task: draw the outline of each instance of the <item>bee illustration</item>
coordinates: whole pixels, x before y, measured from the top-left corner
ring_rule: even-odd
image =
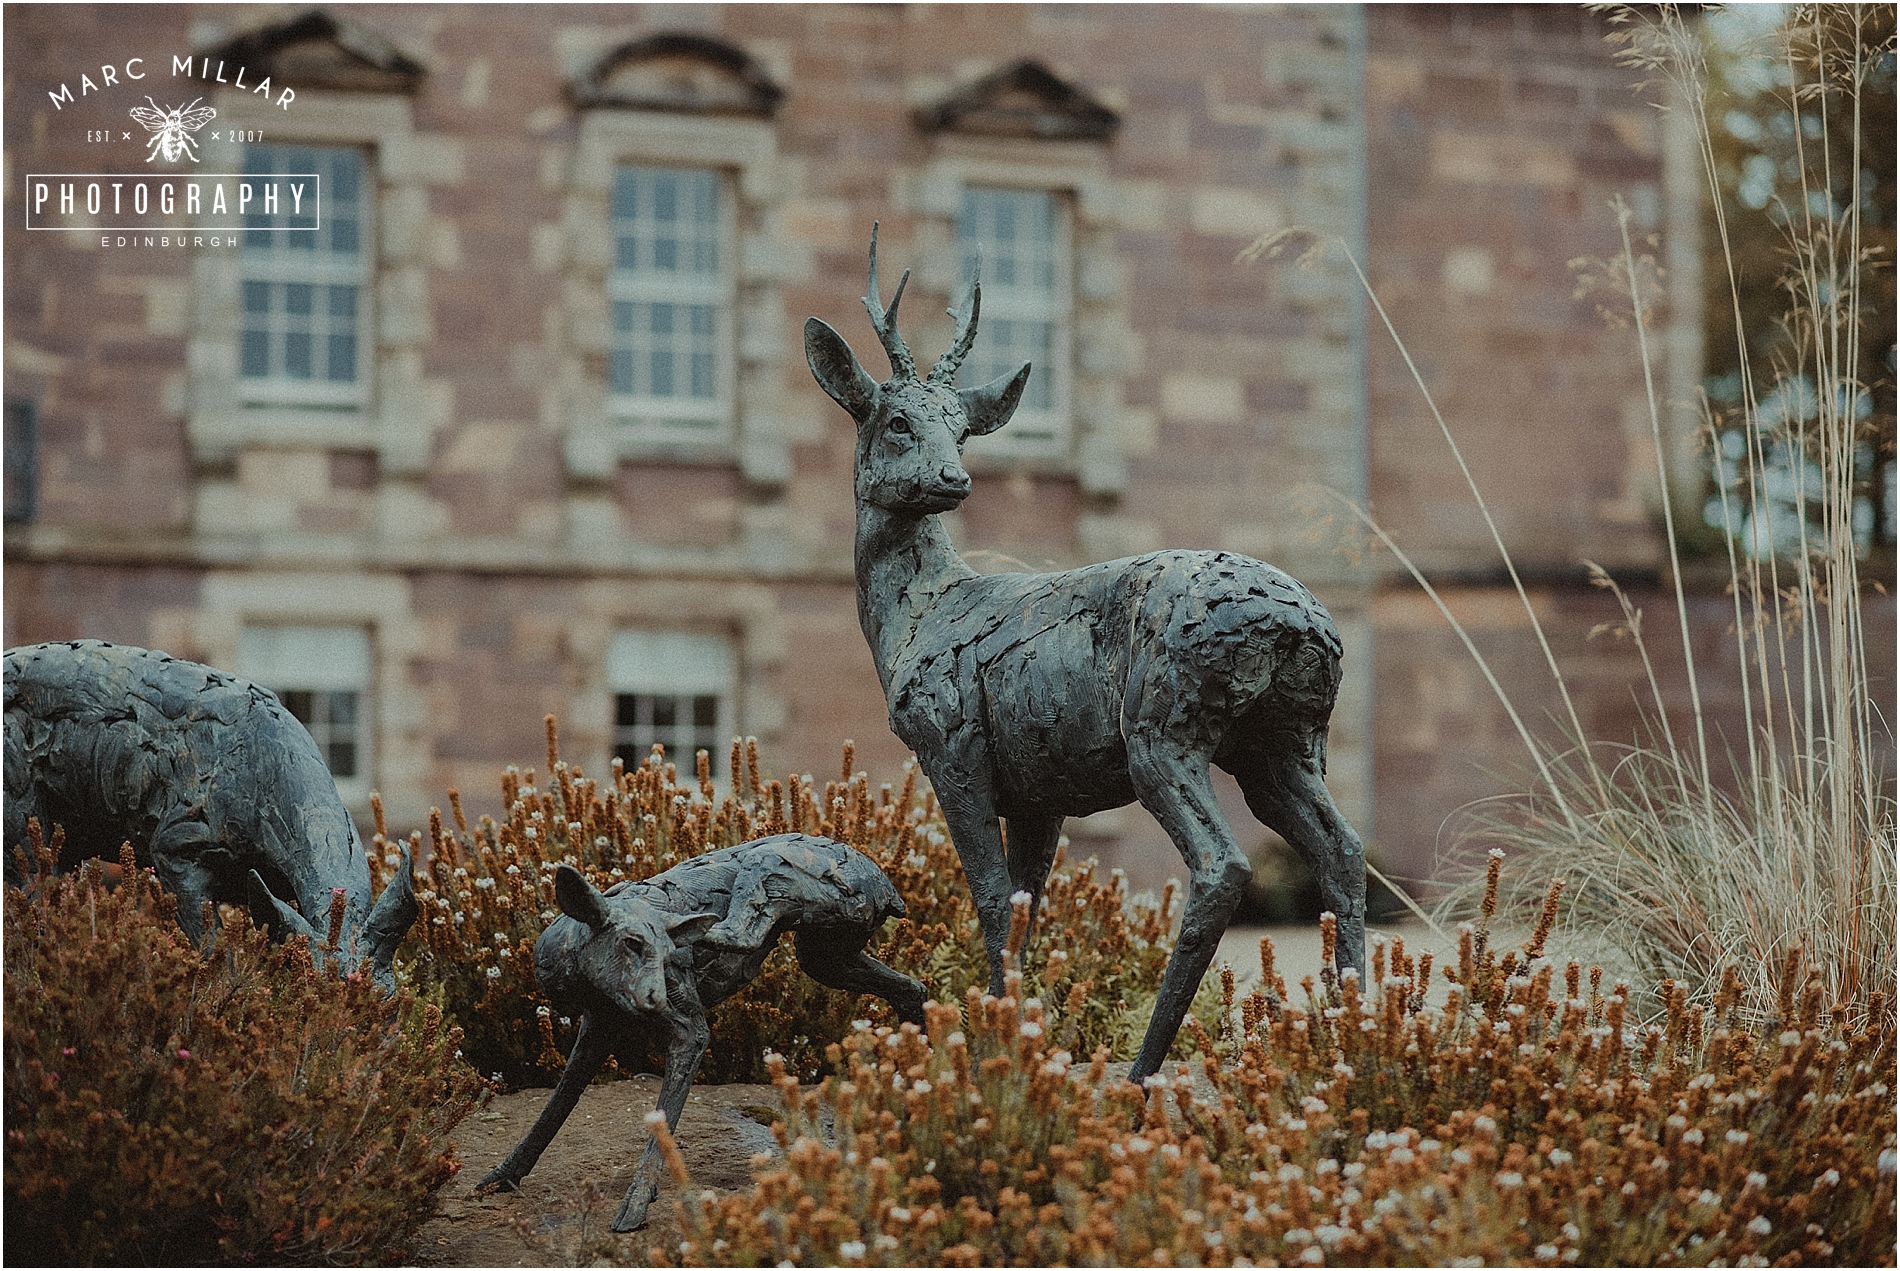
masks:
[[[149,163],[156,160],[161,153],[167,162],[174,162],[183,154],[195,162],[198,158],[188,133],[197,131],[217,116],[214,108],[198,107],[198,98],[188,105],[167,110],[147,96],[152,108],[134,107],[128,112],[142,126],[155,134],[150,143]]]

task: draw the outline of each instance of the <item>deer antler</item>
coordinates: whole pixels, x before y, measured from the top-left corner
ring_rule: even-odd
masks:
[[[973,344],[977,331],[977,321],[980,308],[980,248],[976,259],[970,291],[961,309],[947,311],[957,322],[957,335],[951,347],[938,360],[929,375],[929,382],[952,383],[960,366]]]
[[[904,272],[888,309],[882,308],[878,276],[877,255],[878,224],[874,222],[870,247],[869,278],[869,293],[863,301],[875,330],[889,358],[894,376],[916,379],[915,363],[896,326],[896,314],[910,270]]]

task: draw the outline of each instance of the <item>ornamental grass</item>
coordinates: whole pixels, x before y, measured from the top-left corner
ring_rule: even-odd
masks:
[[[45,844],[35,823],[28,889],[5,889],[5,1260],[10,1264],[364,1263],[402,1261],[436,1190],[458,1170],[450,1133],[486,1096],[483,1082],[454,1058],[460,1037],[437,1004],[407,988],[387,997],[366,975],[341,973],[337,957],[317,968],[304,936],[275,947],[241,910],[229,909],[204,950],[194,947],[177,925],[175,899],[123,849],[114,886],[98,859],[63,877],[54,873],[62,835]],[[331,911],[328,948],[334,951],[343,915],[341,893]]]
[[[1203,1055],[1139,1086],[1111,1077],[1105,1048],[1079,1062],[1013,965],[1002,999],[969,989],[961,1007],[931,1002],[926,1029],[860,1024],[829,1053],[836,1073],[805,1089],[777,1056],[768,1061],[783,1102],[782,1157],[755,1157],[756,1186],[727,1196],[697,1191],[667,1139],[685,1239],[672,1247],[603,1239],[587,1256],[693,1265],[1891,1265],[1894,1257],[1894,1032],[1890,1023],[1866,1027],[1825,1002],[1820,971],[1792,952],[1778,969],[1777,1017],[1760,1032],[1744,1023],[1736,975],[1706,1010],[1679,983],[1662,986],[1667,1010],[1645,1022],[1632,1011],[1630,987],[1543,956],[1557,888],[1529,942],[1500,956],[1488,940],[1488,912],[1462,930],[1447,1003],[1424,1004],[1432,959],[1375,939],[1369,991],[1351,970],[1289,992],[1263,939],[1261,988],[1227,1010],[1214,1037],[1196,1020]]]
[[[820,784],[809,775],[777,780],[763,775],[756,739],[734,739],[730,758],[734,787],[722,794],[711,781],[707,752],[697,752],[695,773],[684,774],[659,751],[631,768],[616,758],[603,782],[561,759],[556,720],[548,715],[546,782],[531,769],[508,768],[502,775],[503,814],[468,820],[459,791],[449,790],[450,818],[432,812],[428,844],[414,831],[422,916],[398,955],[407,975],[436,992],[465,1031],[462,1047],[470,1064],[515,1088],[553,1084],[571,1047],[579,1019],[560,1015],[534,983],[533,944],[558,912],[552,880],[558,863],[573,865],[600,887],[651,877],[695,855],[770,834],[797,831],[849,842],[879,864],[907,902],[908,917],[890,923],[866,950],[949,1000],[988,983],[988,963],[976,911],[932,791],[920,790],[915,763],[907,764],[901,785],[872,786],[847,740],[838,777]],[[1059,856],[1041,905],[1044,955],[1028,973],[1031,990],[1061,1005],[1062,1034],[1070,1047],[1131,1053],[1145,1026],[1170,952],[1176,904],[1172,885],[1158,899],[1129,896],[1120,870],[1103,874],[1092,860],[1070,866]],[[710,1013],[714,1040],[700,1080],[766,1082],[765,1051],[775,1050],[792,1073],[813,1080],[826,1068],[826,1048],[847,1036],[856,1017],[894,1024],[887,1004],[823,987],[799,971],[789,940],[778,943],[757,981]],[[646,1056],[618,1056],[609,1070],[661,1071],[666,1039],[656,1035]],[[372,853],[388,878],[400,861],[378,807]],[[1210,983],[1196,1007],[1210,1021],[1218,1015],[1217,989]]]
[[[1567,937],[1616,951],[1650,983],[1672,978],[1705,1006],[1739,974],[1744,1012],[1762,1024],[1777,1018],[1781,967],[1789,948],[1806,946],[1828,989],[1860,1019],[1879,1001],[1891,1025],[1896,965],[1896,830],[1890,688],[1870,659],[1862,602],[1893,569],[1873,555],[1878,463],[1894,454],[1892,189],[1877,186],[1881,126],[1891,129],[1895,59],[1893,6],[1788,5],[1768,40],[1737,53],[1725,79],[1710,75],[1708,38],[1674,9],[1606,8],[1619,63],[1669,86],[1692,131],[1715,224],[1706,263],[1720,298],[1710,357],[1734,365],[1730,400],[1701,399],[1707,481],[1705,550],[1727,564],[1728,647],[1697,653],[1679,556],[1697,534],[1677,524],[1651,341],[1658,263],[1632,246],[1629,208],[1617,203],[1623,252],[1609,261],[1583,261],[1582,293],[1605,290],[1635,338],[1645,377],[1676,638],[1690,709],[1671,709],[1654,668],[1641,612],[1606,572],[1591,565],[1591,581],[1618,600],[1622,620],[1605,628],[1630,640],[1646,667],[1645,736],[1626,746],[1587,736],[1548,643],[1542,644],[1565,711],[1561,744],[1531,736],[1492,677],[1537,772],[1527,789],[1478,816],[1479,837],[1509,846],[1504,903],[1522,920],[1535,912],[1545,879],[1560,872],[1575,883]],[[1735,142],[1752,124],[1800,141],[1766,204],[1738,200]],[[1750,254],[1772,261],[1773,300],[1750,290],[1741,268]],[[1726,735],[1701,699],[1720,685],[1742,709]],[[1475,870],[1450,905],[1468,910],[1480,886]],[[1531,627],[1544,639],[1537,613],[1525,597]]]

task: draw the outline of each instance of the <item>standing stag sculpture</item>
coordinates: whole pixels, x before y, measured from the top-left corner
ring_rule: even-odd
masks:
[[[28,819],[65,828],[67,861],[115,855],[126,840],[178,901],[177,920],[194,943],[203,935],[201,905],[208,900],[242,904],[277,938],[305,934],[319,959],[320,929],[337,891],[345,896],[341,947],[352,966],[366,962],[380,985],[393,989],[392,956],[417,914],[410,849],[403,847],[396,877],[372,906],[369,864],[361,840],[314,739],[272,692],[216,669],[141,648],[82,639],[10,649],[4,654],[4,747],[6,876],[24,886],[13,852],[26,844]]]
[[[1217,804],[1208,765],[1217,764],[1237,778],[1252,813],[1301,852],[1338,920],[1338,961],[1364,971],[1365,864],[1362,845],[1324,785],[1327,729],[1340,678],[1341,640],[1323,605],[1292,577],[1260,561],[1224,552],[1165,551],[1059,572],[979,575],[958,556],[939,519],[972,491],[960,454],[966,439],[1001,429],[1017,408],[1031,365],[981,386],[957,389],[955,377],[976,336],[981,280],[973,280],[951,347],[922,378],[895,322],[908,271],[883,309],[873,226],[866,310],[892,365],[888,381],[873,381],[836,330],[813,316],[804,327],[808,362],[818,382],[855,420],[855,566],[859,615],[887,700],[891,725],[931,779],[977,907],[991,966],[990,992],[1000,995],[1012,892],[1028,892],[1032,915],[1052,865],[1063,820],[1138,801],[1161,822],[1192,875],[1180,931],[1131,1077],[1138,1081],[1159,1070],[1252,871]]]

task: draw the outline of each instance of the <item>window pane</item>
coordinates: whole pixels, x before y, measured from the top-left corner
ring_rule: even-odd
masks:
[[[357,776],[357,748],[354,742],[349,740],[339,741],[334,740],[329,744],[327,758],[331,774],[338,778],[349,778]]]
[[[5,477],[5,519],[7,523],[29,523],[36,519],[39,481],[37,409],[33,401],[25,398],[7,397],[4,404],[5,425],[4,440],[0,453],[4,455]]]
[[[265,330],[243,330],[241,337],[240,369],[242,377],[261,378],[269,375],[269,335]]]
[[[959,372],[958,384],[965,387],[986,383],[1029,362],[1034,367],[1021,404],[1028,415],[1043,414],[1042,420],[1024,419],[1003,441],[1048,439],[1056,423],[1048,417],[1059,408],[1057,385],[1066,337],[1061,334],[1067,311],[1067,298],[1059,293],[1059,212],[1056,196],[1049,192],[970,187],[964,191],[957,229],[965,286],[976,273],[980,253],[984,312],[972,350]]]
[[[724,351],[721,345],[722,268],[723,188],[718,173],[694,169],[628,165],[617,168],[610,202],[616,263],[608,286],[616,293],[610,311],[609,389],[616,396],[679,401],[714,402],[718,397]]]
[[[248,175],[288,177],[291,185],[268,215],[254,202],[245,223],[261,231],[243,234],[241,291],[247,320],[239,340],[240,371],[246,380],[278,380],[286,401],[349,404],[359,400],[364,352],[358,321],[372,265],[367,243],[369,192],[363,179],[364,153],[348,147],[250,145],[245,148],[243,167]]]
[[[693,722],[697,727],[715,727],[718,722],[718,697],[709,695],[695,695],[692,699]]]

